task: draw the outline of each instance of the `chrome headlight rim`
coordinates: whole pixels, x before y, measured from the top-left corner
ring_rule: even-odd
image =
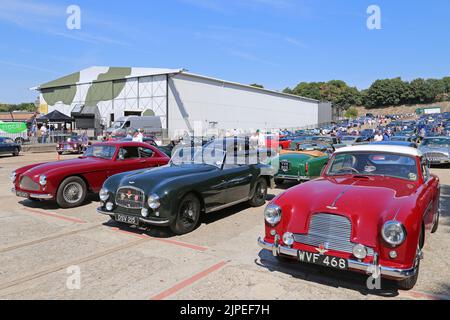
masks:
[[[160,201],[160,197],[157,194],[153,193],[148,196],[147,203],[150,209],[154,210],[158,209],[161,205]]]
[[[106,188],[102,188],[99,193],[99,196],[100,200],[105,202],[106,201],[110,198],[110,196],[109,192]]]
[[[383,240],[389,245],[394,248],[399,246],[405,242],[406,238],[406,230],[403,224],[397,221],[388,221],[383,225],[382,232],[381,232]],[[388,237],[387,233],[387,229],[393,227],[397,228],[397,232],[399,230],[402,232],[398,234],[401,235],[399,240],[395,241],[394,241]]]
[[[17,178],[17,174],[16,171],[14,171],[10,173],[10,178],[11,182],[15,183],[13,182],[15,182]]]
[[[46,186],[47,182],[47,178],[46,175],[40,175],[39,178],[39,184],[42,186]]]
[[[290,232],[285,232],[282,237],[283,243],[288,246],[291,247],[294,243],[295,242],[294,238],[294,234]]]
[[[265,221],[272,226],[275,226],[281,221],[282,213],[281,207],[275,204],[269,204],[264,211]]]

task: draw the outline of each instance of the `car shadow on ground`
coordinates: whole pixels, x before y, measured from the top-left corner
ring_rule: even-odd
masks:
[[[116,221],[112,219],[102,225],[109,227],[114,227],[118,228],[123,231],[135,233],[136,235],[140,235],[145,234],[152,237],[161,238],[170,238],[178,236],[172,232],[169,227],[157,227],[159,226],[140,227],[140,228],[116,222]],[[206,224],[207,225],[215,223],[240,212],[249,209],[250,205],[246,202],[209,214],[202,214],[201,219],[199,225],[196,229],[202,224]],[[276,196],[272,194],[267,194],[267,202],[270,201]],[[265,205],[260,207],[262,213],[265,207],[268,202]],[[195,230],[191,231],[195,233]]]
[[[271,272],[279,272],[290,275],[294,278],[335,288],[342,288],[356,291],[365,296],[372,295],[380,297],[394,298],[398,296],[399,292],[395,282],[390,280],[382,279],[381,285],[381,289],[369,289],[367,283],[369,276],[349,271],[334,270],[329,268],[297,262],[296,260],[279,262],[268,250],[261,250],[259,254],[259,260],[255,259],[255,264],[266,269]]]
[[[36,209],[51,210],[57,210],[59,209],[64,210],[55,202],[57,201],[44,201],[36,200],[36,201],[28,199],[24,199],[19,201],[19,203],[28,208]],[[81,207],[88,205],[94,202],[99,202],[100,200],[98,196],[99,195],[89,194],[87,197],[85,202]],[[69,210],[71,209],[66,209]]]

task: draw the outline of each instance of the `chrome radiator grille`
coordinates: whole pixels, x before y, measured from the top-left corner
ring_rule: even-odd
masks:
[[[428,152],[430,153],[426,153],[425,156],[427,159],[434,160],[432,159],[440,160],[444,160],[448,158],[445,154],[436,152]]]
[[[40,187],[38,183],[34,182],[31,178],[27,176],[23,176],[20,181],[20,187],[22,190],[33,191],[39,191],[40,189]]]
[[[341,216],[321,213],[313,215],[310,222],[309,231],[307,235],[301,234],[295,234],[294,239],[296,242],[316,247],[325,246],[326,249],[331,250],[348,253],[352,253],[355,244],[350,241],[352,226],[350,220]],[[373,257],[373,249],[368,249],[368,255]]]
[[[116,196],[116,203],[118,206],[130,209],[141,209],[144,207],[145,199],[145,193],[141,190],[136,188],[130,187],[123,187],[118,190]]]

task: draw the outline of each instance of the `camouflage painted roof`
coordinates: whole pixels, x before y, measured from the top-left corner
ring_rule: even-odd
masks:
[[[62,77],[40,85],[37,89],[46,89],[58,87],[64,87],[81,83],[91,83],[116,80],[127,78],[150,76],[154,75],[171,74],[182,72],[183,69],[150,68],[113,67],[108,67],[94,66]]]

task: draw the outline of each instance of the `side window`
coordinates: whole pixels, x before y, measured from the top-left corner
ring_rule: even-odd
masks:
[[[153,157],[154,154],[153,150],[146,148],[141,148],[140,146],[139,150],[139,154],[140,158],[149,158]]]
[[[139,158],[139,151],[137,147],[122,147],[119,152],[119,159],[122,160],[126,160],[135,159]]]
[[[125,128],[129,128],[130,126],[130,121],[127,121],[124,126]]]

